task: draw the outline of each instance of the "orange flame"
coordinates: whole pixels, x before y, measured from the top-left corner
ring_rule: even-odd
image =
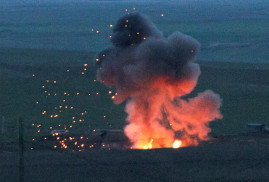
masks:
[[[221,100],[218,95],[209,90],[198,94],[196,98],[183,99],[180,97],[184,96],[192,91],[196,84],[197,78],[187,79],[182,80],[176,83],[171,81],[167,78],[161,77],[150,85],[146,87],[144,91],[138,90],[133,96],[126,105],[126,111],[128,114],[127,120],[129,123],[124,130],[126,135],[133,144],[132,148],[141,149],[166,148],[179,148],[185,146],[195,146],[199,144],[199,141],[208,140],[208,133],[211,131],[208,123],[213,120],[222,118],[219,108],[221,104]]]
[[[175,140],[173,144],[173,148],[180,148],[182,144],[182,141],[180,140]]]
[[[143,146],[143,149],[152,149],[152,142],[155,140],[151,139],[150,142]]]

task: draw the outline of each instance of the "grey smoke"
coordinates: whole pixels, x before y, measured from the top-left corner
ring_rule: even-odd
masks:
[[[97,77],[99,81],[107,85],[116,87],[118,94],[115,100],[115,103],[120,103],[132,95],[133,92],[142,89],[146,89],[151,82],[159,77],[168,77],[170,82],[179,81],[183,79],[197,79],[200,73],[199,65],[193,63],[199,49],[200,45],[196,40],[191,37],[179,32],[176,32],[166,38],[162,34],[152,22],[148,18],[137,13],[132,13],[126,15],[119,19],[113,30],[111,41],[113,46],[104,50],[97,56],[99,68],[97,72]]]
[[[211,129],[207,126],[209,122],[223,117],[219,111],[221,103],[220,96],[209,90],[198,94],[196,98],[182,99],[182,97],[190,93],[196,85],[200,72],[200,67],[194,61],[200,46],[196,40],[180,32],[176,32],[165,38],[162,34],[149,19],[139,14],[135,13],[126,15],[119,20],[114,28],[111,41],[113,46],[104,50],[98,55],[97,60],[99,67],[97,74],[97,79],[104,84],[111,86],[116,86],[117,94],[113,102],[117,104],[127,100],[125,110],[128,115],[127,119],[128,125],[125,126],[124,131],[127,136],[133,144],[133,148],[149,148],[172,147],[175,140],[179,138],[182,142],[182,146],[196,145],[202,140],[208,140],[207,136]]]

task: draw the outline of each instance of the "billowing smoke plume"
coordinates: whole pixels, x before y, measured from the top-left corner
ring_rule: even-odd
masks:
[[[194,61],[200,46],[196,40],[178,31],[165,38],[150,20],[136,13],[126,15],[119,20],[114,28],[111,40],[113,46],[101,52],[96,59],[99,68],[97,72],[97,79],[101,82],[109,86],[115,86],[118,93],[113,101],[117,104],[127,100],[126,109],[128,115],[127,119],[128,123],[124,130],[127,136],[133,144],[133,148],[149,148],[172,147],[175,141],[179,142],[177,147],[180,146],[197,145],[200,140],[207,140],[207,136],[210,131],[208,124],[209,122],[222,117],[219,108],[221,104],[221,100],[218,95],[209,90],[199,93],[197,97],[189,99],[182,99],[182,97],[190,93],[196,85],[200,72],[200,67]]]

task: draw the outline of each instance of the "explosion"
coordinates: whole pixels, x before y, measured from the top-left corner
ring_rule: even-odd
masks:
[[[208,140],[208,134],[210,131],[209,122],[223,117],[220,112],[221,99],[218,95],[209,90],[200,93],[194,98],[185,98],[195,87],[200,73],[200,68],[198,64],[194,62],[196,56],[199,49],[200,45],[195,39],[180,32],[176,32],[166,38],[148,18],[136,13],[131,13],[120,18],[114,27],[111,39],[112,47],[104,50],[97,56],[96,61],[99,66],[97,73],[97,79],[101,82],[108,86],[115,86],[118,94],[114,98],[114,103],[119,104],[126,101],[126,106],[125,110],[128,114],[127,121],[128,123],[124,129],[125,134],[133,144],[133,148],[142,149],[161,148],[165,147],[170,148],[178,148],[184,146],[198,145],[199,141]]]

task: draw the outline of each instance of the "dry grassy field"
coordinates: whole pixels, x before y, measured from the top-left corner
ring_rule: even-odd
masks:
[[[189,147],[178,149],[139,150],[95,150],[71,153],[69,152],[45,151],[29,151],[25,152],[25,181],[38,181],[42,182],[53,181],[78,182],[97,181],[151,181],[164,182],[169,181],[173,182],[182,181],[248,181],[267,182],[269,179],[269,169],[268,160],[269,142],[267,136],[267,140],[254,140],[242,141],[238,140],[234,141],[223,141],[219,143],[209,144],[196,147]],[[0,152],[0,171],[1,181],[5,182],[16,181],[18,178],[18,167],[17,163],[18,155],[16,152]]]
[[[114,129],[122,129],[125,123],[124,105],[114,106],[111,100],[111,95],[107,92],[114,89],[105,87],[95,81],[95,67],[92,61],[94,55],[88,52],[23,49],[13,49],[1,48],[0,63],[1,86],[0,95],[0,115],[5,117],[5,123],[4,134],[0,134],[0,171],[1,181],[16,181],[18,174],[18,118],[22,117],[24,121],[25,137],[25,181],[32,181],[268,181],[268,153],[269,149],[268,134],[256,136],[247,135],[247,124],[253,122],[263,123],[269,126],[268,114],[269,68],[268,64],[210,62],[200,61],[202,72],[198,85],[193,94],[206,89],[211,89],[220,94],[223,104],[221,108],[224,119],[210,123],[212,140],[204,143],[197,147],[189,147],[178,149],[165,149],[144,151],[138,150],[115,150],[97,149],[78,152],[73,152],[69,150],[57,150],[53,149],[54,142],[42,142],[43,148],[38,147],[42,136],[49,134],[51,127],[59,129],[66,125],[69,131],[75,134],[86,134],[97,128]],[[55,109],[64,98],[68,107],[72,106],[77,109],[64,111],[59,114]],[[83,121],[76,123],[71,122],[74,116],[80,116]],[[50,118],[51,113],[55,115],[56,111],[60,116],[56,118]],[[87,111],[86,115],[81,116],[82,111]],[[71,93],[68,98],[64,92]],[[45,109],[48,114],[41,114]],[[84,69],[88,63],[86,72]],[[84,70],[86,74],[80,73]],[[52,96],[55,92],[57,96]],[[56,81],[55,85],[52,81]],[[45,85],[45,89],[41,87]]]

